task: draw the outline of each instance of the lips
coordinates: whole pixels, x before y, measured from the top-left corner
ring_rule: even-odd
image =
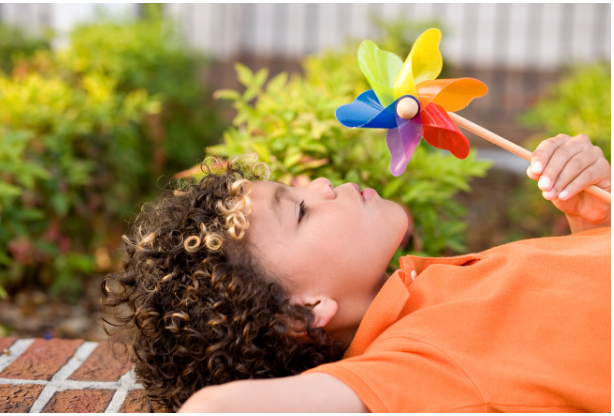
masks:
[[[361,194],[365,202],[366,202],[371,199],[377,195],[379,195],[376,193],[378,192],[373,189],[369,188],[366,188],[361,191]]]
[[[358,185],[354,183],[350,183],[356,190],[361,196],[364,202],[366,202],[371,199],[375,196],[378,195],[376,190],[370,188],[366,188],[361,191],[359,186]]]

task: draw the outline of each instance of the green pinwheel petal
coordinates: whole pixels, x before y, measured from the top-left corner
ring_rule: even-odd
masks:
[[[390,52],[380,50],[378,46],[373,42],[369,40],[365,40],[360,45],[358,51],[358,59],[361,70],[370,84],[381,104],[386,107],[394,101],[394,84],[398,73],[403,65],[403,61],[396,55]]]

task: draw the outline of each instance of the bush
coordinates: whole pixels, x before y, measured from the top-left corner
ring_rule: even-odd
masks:
[[[78,74],[98,72],[117,80],[117,90],[122,93],[143,89],[164,103],[160,117],[149,117],[146,125],[159,148],[155,156],[159,172],[174,173],[202,160],[205,146],[218,140],[224,127],[220,124],[217,110],[208,98],[211,94],[199,80],[199,71],[209,62],[202,54],[187,49],[178,32],[178,28],[171,22],[160,18],[154,14],[150,19],[126,23],[104,22],[76,27],[70,38],[71,47],[59,56],[61,65]]]
[[[31,56],[40,50],[48,50],[50,46],[47,40],[27,35],[16,26],[4,24],[0,24],[0,70],[6,74],[10,73],[13,69],[13,65],[16,60],[23,59]]]
[[[81,287],[81,278],[97,270],[103,271],[111,267],[112,253],[119,244],[125,217],[157,192],[156,179],[186,168],[204,157],[204,146],[213,143],[218,126],[211,121],[216,115],[203,101],[204,91],[197,80],[197,70],[204,61],[179,45],[172,26],[158,18],[144,21],[113,23],[105,22],[78,27],[72,35],[69,47],[61,52],[40,50],[15,61],[10,75],[0,76],[0,248],[0,295],[26,284],[40,284],[51,289],[51,293],[76,299]]]
[[[521,121],[524,125],[542,130],[539,135],[527,143],[533,150],[543,138],[552,137],[560,133],[572,135],[585,134],[597,145],[602,149],[607,159],[611,164],[611,73],[610,66],[603,63],[598,63],[593,65],[575,68],[559,82],[551,86],[547,95],[535,105],[533,109],[522,116]]]
[[[356,48],[344,51],[329,52],[317,57],[308,57],[303,65],[304,76],[280,74],[267,82],[267,69],[254,73],[240,63],[236,65],[239,80],[246,88],[242,94],[232,90],[217,91],[214,96],[231,100],[238,113],[231,127],[224,134],[224,144],[208,148],[209,154],[234,154],[257,152],[261,160],[271,165],[278,181],[288,184],[300,184],[320,176],[328,177],[335,186],[345,182],[352,182],[376,189],[382,197],[396,201],[409,208],[414,218],[415,226],[411,244],[398,250],[394,260],[407,253],[435,256],[444,253],[464,251],[463,236],[465,226],[461,218],[464,212],[463,207],[451,199],[460,190],[469,191],[468,181],[471,177],[484,175],[491,163],[475,161],[475,150],[463,161],[422,143],[417,148],[403,175],[395,179],[389,171],[390,156],[386,145],[384,130],[346,129],[335,119],[335,111],[338,106],[349,103],[361,92],[369,88],[359,68],[355,55]]]
[[[587,135],[593,143],[602,149],[607,160],[611,163],[611,77],[609,65],[599,63],[588,66],[574,68],[557,83],[552,85],[547,94],[529,111],[521,117],[521,123],[541,131],[524,144],[528,149],[534,150],[540,142],[547,138],[563,133],[572,136],[583,134]],[[564,214],[557,210],[550,202],[543,199],[541,191],[537,187],[535,181],[525,177],[523,186],[516,191],[508,213],[509,220],[519,225],[521,230],[508,237],[509,242],[519,239],[570,233]]]

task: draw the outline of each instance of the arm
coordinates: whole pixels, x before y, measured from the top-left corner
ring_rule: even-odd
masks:
[[[560,134],[555,137],[543,141],[533,153],[530,167],[526,173],[531,179],[538,180],[538,186],[542,191],[544,198],[551,201],[557,208],[566,214],[572,233],[575,233],[595,228],[611,226],[611,205],[604,201],[586,192],[581,192],[592,184],[611,193],[611,167],[600,148],[593,145],[586,135],[571,136]]]
[[[207,387],[198,391],[180,408],[178,412],[189,412],[193,413],[208,412],[310,412],[369,412],[353,390],[333,376],[322,373],[314,373],[274,379],[244,380],[231,382],[223,385]]]

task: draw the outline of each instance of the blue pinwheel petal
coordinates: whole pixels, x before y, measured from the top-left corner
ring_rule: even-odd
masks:
[[[387,107],[383,107],[372,89],[360,94],[352,103],[338,107],[336,111],[336,117],[338,121],[346,127],[357,128],[385,128],[389,129],[397,127],[396,116],[396,104],[397,100]]]

